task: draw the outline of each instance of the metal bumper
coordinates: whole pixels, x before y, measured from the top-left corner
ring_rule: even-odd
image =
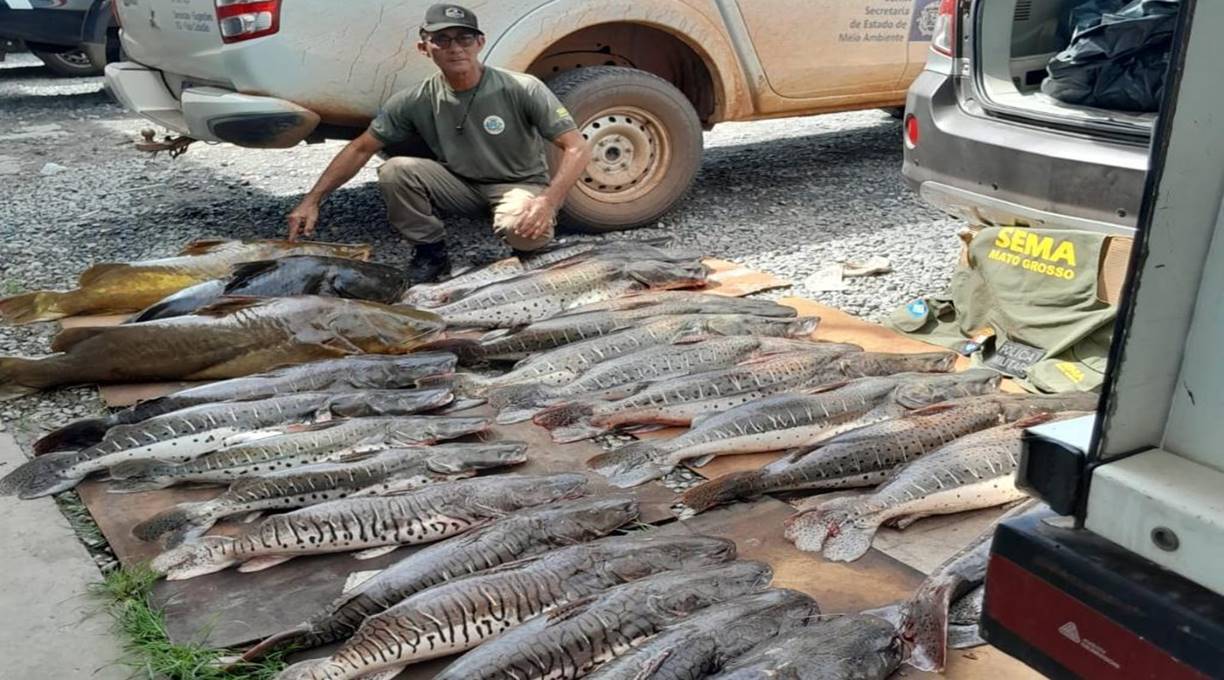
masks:
[[[1021,224],[1091,230],[1120,235],[1132,235],[1142,200],[1148,162],[1148,146],[1110,140],[992,117],[976,107],[973,101],[962,102],[957,98],[955,77],[925,70],[908,90],[907,111],[918,119],[919,143],[912,148],[906,145],[903,172],[906,182],[933,205],[978,224]]]
[[[247,95],[215,87],[187,87],[177,100],[163,81],[161,72],[133,62],[118,62],[105,67],[107,88],[124,107],[158,124],[182,135],[204,141],[227,142],[251,148],[286,148],[298,144],[314,131],[320,119],[316,113],[295,104],[275,98]]]

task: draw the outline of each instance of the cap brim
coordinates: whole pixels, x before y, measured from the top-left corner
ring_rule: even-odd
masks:
[[[452,28],[462,28],[470,30],[483,36],[483,32],[466,24],[454,22],[438,22],[440,23],[426,24],[422,25],[422,30],[431,33]]]

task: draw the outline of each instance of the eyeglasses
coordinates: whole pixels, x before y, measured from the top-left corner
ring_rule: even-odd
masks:
[[[453,43],[457,43],[460,47],[465,48],[471,47],[476,43],[479,36],[474,33],[462,33],[453,37],[442,34],[433,34],[428,37],[428,40],[431,44],[440,49],[448,49]]]

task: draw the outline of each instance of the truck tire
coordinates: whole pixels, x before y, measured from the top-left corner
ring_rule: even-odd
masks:
[[[578,230],[598,233],[639,227],[654,223],[680,200],[690,187],[700,167],[703,142],[701,121],[689,100],[669,82],[650,73],[631,68],[602,66],[582,68],[562,73],[549,81],[549,86],[570,111],[582,135],[592,145],[593,159],[568,197],[559,221]]]
[[[30,51],[41,60],[51,72],[59,76],[72,77],[94,76],[102,74],[104,65],[100,66],[94,64],[83,49],[74,49],[61,53],[36,50]]]

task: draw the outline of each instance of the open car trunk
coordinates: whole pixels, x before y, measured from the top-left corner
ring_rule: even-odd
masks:
[[[1083,4],[1084,0],[977,0],[970,20],[978,33],[975,54],[969,55],[973,63],[975,93],[984,109],[993,115],[1028,121],[1076,131],[1145,143],[1150,137],[1157,113],[1136,113],[1069,104],[1043,93],[1042,84],[1049,76],[1047,67],[1051,60],[1069,45],[1073,29],[1070,23],[1071,9]]]

